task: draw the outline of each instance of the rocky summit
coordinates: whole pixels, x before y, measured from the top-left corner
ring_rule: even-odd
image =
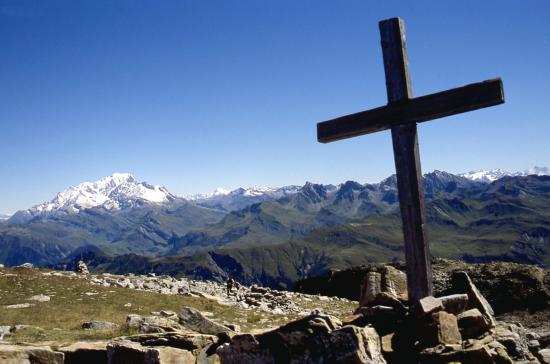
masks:
[[[399,265],[378,265],[365,268],[356,288],[359,300],[274,290],[258,286],[233,285],[153,274],[139,275],[90,274],[82,261],[76,268],[77,272],[43,270],[29,266],[0,269],[0,363],[7,363],[254,363],[549,363],[550,335],[547,318],[548,306],[519,314],[518,306],[493,305],[494,294],[486,294],[488,288],[478,284],[478,271],[492,268],[493,276],[487,275],[492,284],[499,286],[500,279],[512,280],[511,270],[523,284],[509,283],[508,297],[531,297],[527,282],[517,273],[530,267],[515,265],[515,269],[496,269],[491,265],[467,265],[445,261],[447,269],[435,269],[436,296],[426,297],[413,305],[408,299],[406,276]],[[546,321],[539,325],[525,319],[527,315]]]

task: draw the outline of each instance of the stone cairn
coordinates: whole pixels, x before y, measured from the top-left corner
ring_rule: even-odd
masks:
[[[80,260],[79,260],[76,266],[75,271],[77,273],[86,275],[90,273],[89,272],[88,268],[84,261]]]
[[[538,363],[542,357],[540,344],[530,336],[523,327],[513,324],[507,324],[496,321],[491,306],[479,291],[465,272],[454,272],[451,276],[451,283],[454,294],[442,297],[425,297],[415,305],[408,305],[406,274],[390,266],[385,266],[376,271],[371,271],[365,277],[361,287],[360,306],[351,317],[344,320],[344,324],[362,327],[371,325],[381,337],[381,351],[387,363]]]

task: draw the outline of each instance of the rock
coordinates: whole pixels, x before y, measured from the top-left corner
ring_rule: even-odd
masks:
[[[381,287],[382,291],[387,293],[403,302],[408,302],[408,295],[407,278],[406,273],[399,270],[392,266],[384,265],[382,272],[382,278]]]
[[[230,343],[220,346],[218,352],[222,363],[233,363],[237,362],[248,363],[272,363],[276,362],[313,363],[386,363],[381,353],[380,338],[372,327],[359,327],[350,325],[341,328],[338,320],[329,316],[321,314],[317,312],[302,319],[292,322],[277,329],[256,335],[246,334],[234,336]]]
[[[3,339],[5,335],[9,335],[11,331],[11,326],[0,326],[0,340],[4,340]]]
[[[386,306],[391,307],[395,309],[401,313],[406,313],[407,309],[402,302],[388,293],[384,292],[379,292],[376,296],[369,304],[371,306]]]
[[[402,322],[405,317],[405,313],[392,307],[384,306],[374,306],[372,307],[361,307],[356,310],[354,315],[346,319],[344,323],[346,325],[350,324],[352,325],[361,326],[372,325],[380,335],[385,335],[396,330],[397,326]]]
[[[462,358],[464,362],[469,363],[495,363],[492,359],[491,352],[487,346],[478,346],[476,345],[464,350],[462,354]]]
[[[20,268],[33,269],[34,267],[35,266],[31,263],[27,263],[29,262],[25,263],[24,263],[20,265],[13,267],[16,268]]]
[[[475,309],[471,309],[462,313],[457,316],[458,324],[463,339],[473,338],[478,336],[490,330],[491,326],[486,317],[476,308]]]
[[[451,277],[452,286],[455,291],[464,293],[468,295],[469,304],[468,307],[471,308],[477,308],[482,314],[486,316],[492,327],[496,326],[496,322],[494,318],[494,312],[491,306],[483,296],[472,282],[470,278],[466,272],[461,271],[459,272],[454,272]]]
[[[139,333],[157,333],[170,332],[181,331],[185,328],[179,324],[177,315],[173,316],[168,316],[162,317],[154,315],[144,316],[139,315],[135,314],[129,314],[126,319],[126,325],[128,328],[139,329]]]
[[[510,357],[506,351],[505,348],[499,347],[498,347],[494,349],[496,353],[496,355],[492,355],[492,357],[495,361],[498,364],[514,364],[514,362]]]
[[[443,310],[450,313],[457,315],[465,311],[468,305],[469,300],[467,294],[455,294],[451,295],[445,296],[439,298],[441,301],[443,306]]]
[[[108,363],[113,364],[195,364],[196,359],[192,353],[188,351],[171,347],[157,346],[159,347],[144,347],[138,343],[130,341],[122,340],[110,342],[107,346],[107,353]]]
[[[221,346],[217,351],[220,357],[221,363],[271,363],[278,362],[285,363],[289,362],[300,363],[320,363],[329,361],[331,348],[330,336],[333,331],[341,328],[341,322],[332,316],[316,313],[289,323],[276,329],[255,335],[247,334],[235,335],[230,342]]]
[[[217,323],[207,318],[199,311],[193,308],[189,307],[183,307],[178,315],[179,319],[179,323],[185,327],[197,332],[205,334],[211,334],[216,335],[222,333],[229,332],[233,331],[227,327],[223,325]]]
[[[393,345],[393,341],[394,333],[389,333],[391,334],[386,335],[381,338],[381,350],[385,358],[392,358],[395,352]]]
[[[107,363],[107,342],[103,341],[96,342],[76,342],[68,346],[61,347],[57,349],[65,355],[64,364],[78,364],[85,363],[96,364]]]
[[[129,328],[133,328],[137,329],[144,321],[143,317],[141,315],[133,314],[128,314],[126,320],[126,324]]]
[[[514,358],[525,359],[531,356],[527,343],[526,333],[524,329],[514,324],[509,324],[499,323],[494,330],[494,338],[505,347],[507,352]]]
[[[110,330],[114,329],[118,327],[118,325],[114,323],[106,321],[87,321],[89,322],[85,322],[81,325],[83,329],[92,330]]]
[[[80,260],[79,260],[76,266],[75,271],[77,273],[87,275],[89,274],[89,271],[87,266],[84,261]]]
[[[34,305],[35,304],[26,303],[22,303],[20,304],[16,304],[8,305],[4,306],[4,308],[9,309],[29,308],[30,307]]]
[[[437,259],[434,269],[447,272],[451,275],[453,271],[461,270],[466,271],[478,289],[490,303],[496,314],[518,310],[523,310],[527,309],[532,312],[549,307],[550,299],[550,270],[545,270],[534,265],[503,262],[496,262],[485,264],[466,264],[462,262],[443,259]],[[451,292],[450,287],[442,282],[436,282],[436,287],[440,285],[440,289],[436,288],[437,291]]]
[[[13,345],[6,345],[0,344],[0,363],[5,364],[64,364],[64,356],[62,352],[53,351],[49,346],[35,346]]]
[[[167,346],[181,348],[193,352],[197,352],[215,343],[218,339],[217,336],[192,333],[170,332],[172,333],[145,334],[137,335],[121,338],[121,339],[138,343],[143,346]]]
[[[50,296],[45,295],[41,294],[40,295],[36,295],[29,298],[28,299],[28,300],[40,302],[45,302],[50,301]]]
[[[177,317],[177,313],[173,311],[165,310],[161,311],[160,312],[160,316],[165,317]]]
[[[550,347],[550,331],[547,331],[538,335],[537,340],[540,342],[541,348],[545,348]]]
[[[550,349],[543,349],[539,351],[538,352],[538,356],[542,364],[550,364]]]
[[[216,345],[212,345],[211,347],[205,348],[199,352],[196,359],[196,363],[199,364],[219,364],[221,363],[219,355],[216,353],[216,349],[220,346]]]
[[[459,344],[463,341],[459,330],[456,316],[453,315],[444,311],[439,311],[431,315],[431,319],[424,327],[422,337],[419,339],[424,347],[433,347],[442,344]]]
[[[4,264],[0,264],[0,269],[5,268]]]
[[[382,274],[375,272],[368,272],[362,282],[360,290],[360,296],[359,300],[360,306],[367,306],[371,304],[374,300],[378,294],[382,292],[382,289],[381,285],[382,281]]]
[[[370,327],[361,328],[349,325],[351,326],[345,326],[340,329],[332,331],[329,338],[330,342],[330,347],[328,355],[328,359],[336,363],[387,363],[382,355],[380,339],[374,328]]]
[[[443,305],[441,300],[432,296],[428,296],[419,300],[417,306],[417,312],[421,317],[429,315],[439,311],[443,310]]]

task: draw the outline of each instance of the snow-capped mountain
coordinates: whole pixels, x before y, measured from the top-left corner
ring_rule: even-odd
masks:
[[[102,207],[108,210],[116,210],[139,205],[145,203],[164,203],[172,201],[178,198],[163,187],[156,185],[151,185],[144,182],[138,182],[131,174],[125,173],[115,173],[110,176],[106,177],[94,182],[85,182],[67,189],[59,193],[50,201],[35,206],[27,210],[17,212],[10,220],[14,222],[25,221],[35,216],[43,216],[61,214],[74,214],[86,209],[97,207]]]
[[[12,217],[0,214],[0,221],[8,220],[11,222],[24,223],[37,216],[53,216],[65,214],[75,214],[86,209],[99,207],[113,211],[143,205],[144,203],[161,204],[183,199],[171,193],[164,187],[137,181],[130,173],[115,173],[94,182],[85,182],[67,189],[59,193],[50,201],[35,206],[29,209],[16,212]],[[259,202],[278,199],[296,194],[302,190],[302,186],[289,185],[282,187],[262,187],[240,188],[230,191],[222,188],[218,188],[210,193],[190,195],[185,198],[195,205],[225,212],[235,211]],[[469,181],[481,183],[489,183],[506,176],[550,175],[550,169],[546,167],[535,167],[519,172],[509,172],[497,169],[452,175],[446,172],[436,171],[426,174],[425,187],[428,194],[433,190],[440,190],[442,185],[457,186],[466,186],[464,181]],[[396,191],[396,180],[394,175],[376,184],[371,184],[373,188],[386,192]],[[330,193],[339,191],[345,184],[335,185],[324,185],[325,189]]]
[[[187,199],[203,207],[215,208],[220,210],[229,211],[237,210],[258,202],[269,200],[275,200],[285,196],[297,193],[302,187],[291,185],[277,188],[269,187],[262,187],[240,188],[230,191],[226,190],[222,188],[218,188],[210,193],[186,196]]]
[[[240,188],[230,191],[220,187],[209,193],[190,195],[186,196],[186,199],[193,201],[198,201],[209,200],[218,198],[222,198],[226,196],[258,197],[266,195],[275,198],[279,198],[289,194],[296,193],[301,187],[292,185],[277,188],[273,187],[260,187]]]
[[[483,171],[471,172],[460,174],[460,176],[476,181],[490,183],[507,176],[511,176],[544,175],[550,175],[550,170],[548,167],[544,167],[534,166],[535,167],[519,172],[512,172],[504,171],[500,169],[494,169]]]

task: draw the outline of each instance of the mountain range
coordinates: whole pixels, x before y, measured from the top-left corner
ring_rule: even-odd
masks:
[[[84,256],[94,269],[118,272],[143,272],[152,269],[164,273],[189,275],[201,278],[222,279],[230,273],[244,282],[289,287],[298,279],[322,273],[328,269],[346,267],[372,261],[403,260],[403,251],[395,175],[375,184],[362,184],[350,181],[337,185],[321,185],[308,182],[304,186],[240,189],[184,198],[178,197],[161,187],[139,182],[130,174],[115,174],[93,183],[84,183],[61,192],[52,200],[15,214],[8,220],[0,223],[0,262],[11,266],[28,261],[41,265],[69,264]],[[434,255],[476,261],[506,260],[550,266],[550,178],[547,169],[539,168],[531,172],[507,173],[497,170],[459,175],[438,171],[426,174],[424,180],[431,247]]]

